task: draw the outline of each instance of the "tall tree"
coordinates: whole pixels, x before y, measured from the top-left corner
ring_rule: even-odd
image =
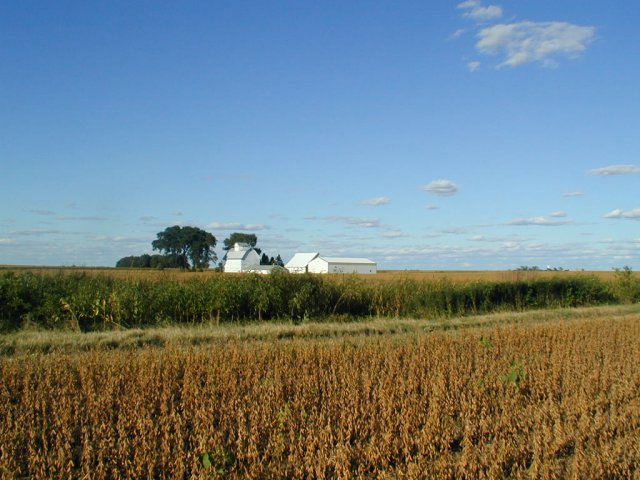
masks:
[[[180,268],[190,268],[189,259],[194,269],[199,268],[207,268],[210,262],[218,260],[214,250],[214,248],[217,242],[214,236],[210,233],[199,228],[190,226],[182,227],[176,225],[168,228],[157,234],[157,240],[152,241],[152,249],[158,250],[175,259]]]
[[[234,232],[227,238],[223,242],[223,250],[227,251],[233,248],[236,243],[245,243],[252,247],[256,246],[258,240],[255,234],[242,233],[238,232]]]

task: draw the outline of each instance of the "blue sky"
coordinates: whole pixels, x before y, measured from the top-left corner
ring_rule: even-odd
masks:
[[[640,50],[639,1],[382,1],[45,2],[28,1],[0,3],[0,264],[112,266],[122,256],[150,253],[155,234],[173,224],[197,226],[213,233],[220,242],[234,231],[256,233],[265,252],[288,259],[297,251],[319,251],[326,256],[366,256],[388,269],[511,269],[523,265],[605,270],[626,265],[640,270]]]

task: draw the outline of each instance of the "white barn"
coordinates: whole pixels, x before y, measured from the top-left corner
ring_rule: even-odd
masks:
[[[308,263],[307,267],[307,271],[311,273],[346,273],[373,274],[377,273],[377,265],[374,261],[364,258],[325,257],[317,256]]]
[[[224,265],[224,272],[248,272],[256,270],[260,267],[260,257],[256,251],[248,244],[239,242],[233,245],[235,246],[227,252],[226,259]]]
[[[285,267],[289,272],[294,273],[308,273],[308,266],[310,262],[319,256],[319,252],[312,252],[310,253],[296,253],[287,263]]]

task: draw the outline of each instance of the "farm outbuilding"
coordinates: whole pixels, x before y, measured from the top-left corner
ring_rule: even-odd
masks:
[[[226,259],[224,265],[224,272],[249,272],[258,269],[260,266],[260,257],[256,251],[248,244],[239,242],[233,245],[235,246],[227,252]]]
[[[310,261],[307,266],[307,271],[311,273],[346,273],[373,274],[377,273],[377,265],[374,261],[364,258],[325,257],[318,256]]]
[[[289,272],[294,273],[305,273],[309,271],[308,266],[310,262],[319,256],[319,252],[313,252],[309,253],[297,253],[286,263],[285,267]]]

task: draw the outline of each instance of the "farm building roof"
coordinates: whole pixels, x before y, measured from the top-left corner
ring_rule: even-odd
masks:
[[[327,257],[321,256],[320,258],[324,260],[329,263],[352,264],[374,264],[377,262],[364,258],[360,258],[338,257]]]
[[[319,252],[312,252],[308,253],[297,253],[289,260],[285,266],[285,268],[289,269],[294,268],[303,268],[307,266],[309,262],[319,256]]]
[[[248,249],[250,250],[240,250],[242,251],[230,250],[228,251],[226,257],[227,260],[233,260],[244,259],[249,253],[252,249]]]

